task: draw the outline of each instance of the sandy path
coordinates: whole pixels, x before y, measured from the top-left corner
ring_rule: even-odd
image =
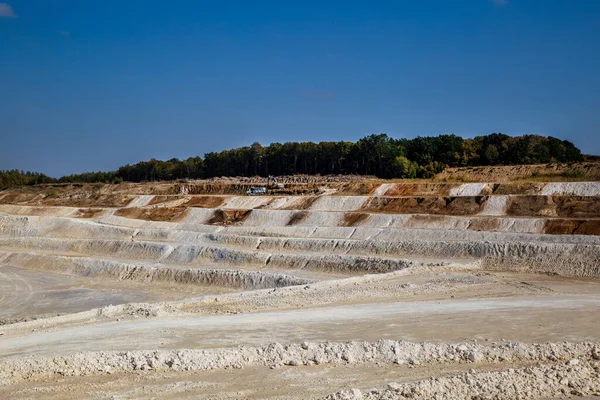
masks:
[[[161,318],[80,326],[51,332],[35,332],[19,337],[8,337],[0,341],[0,355],[48,354],[84,351],[148,349],[204,348],[262,344],[273,341],[290,342],[306,340],[374,340],[384,337],[406,340],[454,341],[477,336],[498,340],[502,338],[526,341],[589,340],[597,337],[597,322],[595,317],[600,311],[600,296],[552,295],[507,298],[384,304],[352,305],[301,310],[220,316]],[[134,339],[144,337],[143,342]]]

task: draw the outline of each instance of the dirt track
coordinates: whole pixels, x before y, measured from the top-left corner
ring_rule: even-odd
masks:
[[[598,205],[600,186],[597,182],[512,184],[385,183],[343,182],[324,188],[318,182],[295,182],[297,192],[305,185],[310,195],[228,196],[226,186],[199,194],[175,194],[166,184],[155,189],[123,185],[95,189],[90,195],[81,189],[52,198],[42,192],[0,193],[0,398],[262,398],[293,399],[316,398],[346,399],[441,398],[551,398],[600,396],[600,289],[600,239]]]

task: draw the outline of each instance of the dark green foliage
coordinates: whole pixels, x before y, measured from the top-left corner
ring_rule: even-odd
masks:
[[[499,133],[465,139],[453,134],[430,137],[417,137],[413,139],[394,139],[383,133],[366,136],[356,142],[300,142],[273,143],[265,147],[256,141],[250,146],[208,153],[202,157],[191,157],[185,160],[172,159],[164,161],[154,159],[120,167],[116,172],[93,172],[61,177],[59,182],[106,183],[134,182],[207,178],[225,176],[256,176],[304,174],[315,175],[348,174],[373,175],[383,178],[430,178],[447,167],[491,165],[504,165],[583,161],[582,152],[569,141],[535,135],[512,137]],[[37,173],[13,171],[0,171],[0,187],[5,187],[57,182],[52,178]]]
[[[204,165],[202,158],[198,157],[191,157],[185,160],[178,160],[176,157],[167,161],[162,161],[154,159],[137,163],[133,165],[127,165],[120,167],[115,173],[115,178],[119,178],[123,181],[139,182],[146,181],[172,180],[188,178],[197,179],[203,177]]]
[[[106,183],[112,183],[117,177],[116,172],[105,172],[100,171],[96,172],[90,172],[79,174],[75,174],[61,177],[59,180],[60,183],[93,183],[97,182]]]
[[[578,148],[575,147],[573,143],[565,140],[564,141],[551,137],[545,137],[537,135],[525,135],[516,137],[512,137],[502,134],[495,133],[490,135],[473,138],[472,149],[475,153],[471,159],[468,165],[503,165],[530,164],[554,162],[564,162],[583,161],[583,156]]]
[[[206,153],[204,160],[205,166],[204,177],[235,176],[311,174],[349,174],[372,175],[383,178],[429,178],[440,172],[446,167],[488,165],[532,164],[537,163],[583,161],[583,155],[571,142],[534,135],[512,137],[497,132],[490,135],[464,139],[456,135],[442,135],[435,137],[419,137],[412,139],[394,139],[385,134],[374,134],[361,139],[357,142],[301,142],[274,143],[266,147],[256,143],[249,147]]]
[[[27,172],[15,170],[9,170],[7,171],[0,171],[0,189],[3,189],[11,187],[31,185],[41,184],[48,183],[53,183],[57,180],[40,173],[32,172]]]

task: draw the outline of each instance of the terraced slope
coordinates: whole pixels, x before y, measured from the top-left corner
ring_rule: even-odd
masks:
[[[214,370],[216,375],[228,368],[306,367],[325,377],[299,393],[254,387],[251,397],[301,398],[358,396],[357,392],[338,392],[350,382],[364,389],[377,379],[367,371],[374,362],[386,377],[426,364],[449,364],[444,374],[459,374],[463,364],[482,364],[493,375],[508,365],[520,368],[541,360],[548,368],[577,356],[590,370],[576,370],[581,377],[592,377],[600,324],[588,315],[600,309],[600,182],[520,183],[392,183],[348,182],[298,195],[239,196],[187,190],[188,194],[109,193],[63,193],[58,197],[32,193],[0,192],[0,362],[0,377],[9,382],[6,391],[27,399],[33,384],[50,397],[75,384],[74,397],[89,387],[84,383],[57,377],[91,375],[107,397],[115,395],[110,388],[119,386],[118,395],[169,397],[172,393],[157,387],[155,393],[128,392],[154,376],[146,371],[164,371],[164,386],[191,379],[183,371]],[[561,355],[526,356],[509,346],[505,358],[471,355],[454,342],[483,337],[491,341],[573,341]],[[417,354],[395,357],[353,354],[346,346],[382,348],[381,339],[453,342],[455,358],[422,358]],[[222,398],[242,396],[244,383],[254,386],[243,378],[222,382],[213,387],[230,394]],[[423,385],[417,373],[414,386],[382,389],[367,398],[402,398],[409,388]],[[322,340],[363,340],[364,344],[340,344],[338,350],[319,347]],[[533,391],[530,398],[563,394],[561,384],[548,384],[548,390]],[[591,395],[597,387],[576,384],[574,390]],[[476,395],[476,385],[463,387],[464,399]],[[209,393],[203,385],[189,386],[189,393]],[[525,386],[542,384],[515,374]],[[113,372],[132,384],[115,385]],[[477,354],[495,354],[487,343]],[[278,379],[269,373],[265,383]],[[472,380],[485,379],[474,373]],[[358,376],[348,368],[359,368]]]

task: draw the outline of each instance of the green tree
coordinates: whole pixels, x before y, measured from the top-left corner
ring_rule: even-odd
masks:
[[[417,170],[418,168],[416,164],[412,162],[407,158],[403,156],[397,156],[392,164],[392,173],[393,177],[409,179],[416,178],[417,174]]]

